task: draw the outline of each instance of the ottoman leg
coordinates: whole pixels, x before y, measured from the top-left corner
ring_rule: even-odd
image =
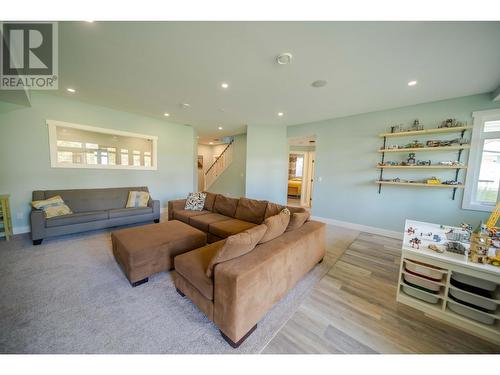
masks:
[[[323,262],[324,258],[323,258],[317,263],[320,264]]]
[[[160,219],[154,219],[154,223],[159,223],[160,221]]]
[[[182,291],[177,288],[176,289],[177,293],[182,297],[185,297],[185,295]]]
[[[131,285],[132,287],[136,287],[143,284],[148,282],[148,277],[147,277],[143,279],[135,282],[132,282]]]

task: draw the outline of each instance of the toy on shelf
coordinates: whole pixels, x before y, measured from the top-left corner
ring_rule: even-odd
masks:
[[[426,146],[423,143],[418,141],[419,140],[414,140],[414,141],[408,144],[401,148],[422,148]]]
[[[466,248],[459,242],[455,241],[451,241],[446,243],[445,242],[446,251],[462,255],[465,255],[466,251]]]
[[[423,124],[422,126],[417,118],[416,120],[414,120],[411,126],[407,128],[405,128],[403,124],[401,124],[395,125],[390,127],[390,132],[393,133],[409,132],[414,131],[420,131],[424,129]]]
[[[447,180],[443,182],[442,183],[442,184],[447,185],[459,185],[460,183],[458,181],[454,180]]]
[[[465,122],[460,122],[455,119],[449,118],[451,119],[447,119],[444,121],[439,125],[438,124],[438,128],[447,128],[460,127],[467,126],[467,123]]]
[[[428,247],[429,249],[438,253],[444,253],[444,249],[434,244],[429,244]]]
[[[415,248],[415,246],[418,250],[419,248],[420,243],[421,245],[421,240],[417,237],[413,237],[415,238],[412,238],[409,242],[412,248]]]
[[[464,166],[464,163],[457,161],[442,161],[437,164],[444,166]]]
[[[440,178],[439,180],[437,177],[431,177],[431,178],[426,180],[426,183],[429,184],[441,184]]]
[[[490,237],[486,226],[482,222],[474,231],[471,235],[470,240],[470,245],[469,258],[472,262],[479,263],[488,263],[488,254],[490,246],[492,241]]]
[[[418,165],[416,166],[431,166],[431,160],[418,160],[416,164]]]

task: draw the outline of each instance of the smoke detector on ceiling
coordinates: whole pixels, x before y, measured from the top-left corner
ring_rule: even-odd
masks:
[[[280,53],[276,58],[276,62],[281,65],[283,65],[290,64],[292,60],[293,57],[291,53]]]

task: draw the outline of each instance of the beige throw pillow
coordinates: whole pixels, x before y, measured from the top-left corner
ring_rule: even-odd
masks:
[[[299,228],[308,220],[310,216],[310,212],[300,212],[298,213],[293,213],[290,218],[290,221],[286,230],[286,232],[294,230]]]
[[[290,212],[286,207],[278,214],[270,217],[265,220],[264,223],[267,227],[267,231],[259,242],[260,243],[264,243],[274,239],[278,237],[284,233],[290,221]]]
[[[33,208],[43,210],[46,218],[50,218],[65,215],[72,214],[72,212],[59,195],[52,197],[45,200],[32,201]]]
[[[263,223],[261,225],[254,227],[237,234],[230,236],[227,238],[223,247],[219,249],[211,260],[207,268],[206,273],[207,277],[212,277],[215,265],[235,258],[243,255],[253,250],[263,236],[267,232],[267,228]]]
[[[141,191],[129,191],[129,194],[126,206],[126,208],[132,208],[147,207],[148,203],[150,197],[149,192]]]

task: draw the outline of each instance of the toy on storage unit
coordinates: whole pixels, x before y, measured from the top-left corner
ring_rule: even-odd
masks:
[[[419,249],[419,244],[420,246],[421,240],[417,237],[416,237],[414,238],[409,241],[412,248],[413,248],[417,247],[415,248]]]
[[[488,263],[488,252],[492,242],[486,227],[482,222],[474,231],[471,235],[470,240],[470,247],[469,258],[472,262],[479,263]]]
[[[445,243],[446,251],[458,254],[463,255],[466,253],[466,248],[459,242],[453,241],[452,241]]]

